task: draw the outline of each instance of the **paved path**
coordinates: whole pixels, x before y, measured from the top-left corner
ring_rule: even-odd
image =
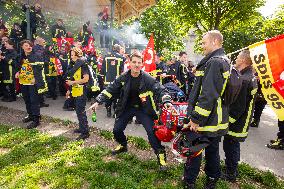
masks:
[[[278,129],[277,124],[277,119],[275,115],[269,107],[266,107],[261,118],[260,127],[258,128],[250,128],[249,136],[245,143],[242,143],[241,148],[241,161],[245,162],[249,164],[262,170],[270,170],[276,174],[280,176],[284,177],[284,151],[278,151],[269,149],[265,146],[270,140],[275,138]],[[61,97],[56,100],[47,99],[46,102],[50,104],[50,107],[41,109],[41,114],[57,118],[63,119],[67,119],[71,121],[77,122],[77,118],[75,112],[63,111],[62,108],[65,98]],[[88,114],[89,122],[90,126],[94,126],[101,129],[112,130],[113,126],[114,120],[113,118],[107,118],[106,115],[105,108],[102,106],[97,113],[97,122],[93,123],[90,118],[91,117],[90,113]],[[129,124],[126,130],[126,134],[134,136],[141,136],[146,139],[147,139],[146,133],[142,126],[143,125]],[[15,102],[11,103],[7,103],[0,101],[0,106],[4,106],[15,109],[25,111],[25,107],[24,103],[22,99],[19,99]],[[221,145],[220,150],[222,158],[224,157],[222,147]]]

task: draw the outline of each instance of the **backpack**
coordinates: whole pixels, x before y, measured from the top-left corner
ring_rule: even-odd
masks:
[[[235,102],[241,90],[242,86],[243,79],[239,71],[231,64],[229,59],[227,57],[219,56],[215,56],[211,58],[218,58],[223,60],[230,65],[229,74],[229,76],[227,81],[225,84],[225,89],[221,95],[222,97],[222,101],[225,106],[229,106]]]

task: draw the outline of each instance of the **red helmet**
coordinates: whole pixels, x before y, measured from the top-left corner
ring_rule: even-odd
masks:
[[[163,142],[169,142],[174,138],[175,134],[175,132],[171,130],[167,127],[163,125],[161,126],[156,126],[154,127],[155,131],[155,134],[158,139]]]
[[[182,157],[187,157],[192,158],[196,157],[202,153],[203,149],[209,145],[209,141],[208,138],[203,136],[198,133],[188,130],[186,131],[181,131],[174,139],[172,145],[172,149],[173,153],[178,154]]]

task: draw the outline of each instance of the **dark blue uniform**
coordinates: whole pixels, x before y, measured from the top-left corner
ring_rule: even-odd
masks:
[[[223,143],[223,147],[225,154],[226,173],[227,179],[232,181],[236,180],[237,172],[238,161],[240,161],[240,142],[244,142],[248,135],[249,124],[250,124],[252,117],[254,107],[256,92],[257,94],[257,82],[252,71],[252,67],[250,66],[240,71],[242,75],[243,80],[241,90],[236,100],[230,107],[230,113],[229,121],[230,119],[229,127],[229,131],[224,137]]]
[[[229,64],[224,59],[226,58],[217,58],[220,57],[225,57],[224,49],[220,48],[209,54],[201,60],[196,69],[196,80],[189,96],[188,115],[192,122],[199,124],[198,130],[202,135],[207,137],[211,143],[205,149],[205,158],[206,160],[205,171],[208,181],[212,180],[217,181],[221,174],[220,165],[219,146],[220,138],[227,133],[228,129],[229,116],[228,109],[222,102],[222,93],[226,87],[225,82],[228,78],[229,74]],[[188,185],[194,184],[199,173],[202,157],[201,155],[192,159],[188,159],[185,165],[184,174],[185,183]]]

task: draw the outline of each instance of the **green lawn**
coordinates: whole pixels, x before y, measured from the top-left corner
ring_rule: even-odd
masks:
[[[123,154],[113,158],[110,154],[110,150],[100,145],[94,148],[83,148],[82,141],[71,141],[63,137],[52,137],[46,134],[43,134],[35,130],[28,130],[0,125],[0,188],[61,188],[59,189],[68,188],[130,188],[183,188],[180,181],[182,174],[182,165],[177,167],[173,167],[167,172],[159,172],[156,160],[140,161],[135,155],[129,154]],[[241,188],[284,188],[282,183],[272,174],[268,172],[260,172],[243,163],[240,167],[240,184]],[[133,138],[132,142],[143,148],[147,149],[147,146],[141,141]],[[218,188],[229,188],[230,184],[221,180],[218,184]],[[202,188],[205,178],[203,174],[198,181],[198,188]],[[109,134],[104,133],[103,136],[111,138]]]

